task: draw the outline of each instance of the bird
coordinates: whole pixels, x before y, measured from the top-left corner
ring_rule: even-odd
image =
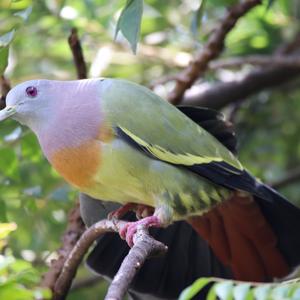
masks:
[[[247,171],[235,155],[235,138],[229,125],[218,112],[204,108],[185,106],[175,107],[145,87],[122,79],[97,78],[84,80],[62,81],[39,79],[21,83],[12,88],[6,99],[6,107],[0,111],[0,121],[10,117],[29,127],[36,135],[45,156],[53,167],[69,183],[83,193],[91,197],[125,205],[122,212],[138,205],[154,208],[154,213],[127,224],[119,233],[131,247],[137,227],[141,224],[146,227],[166,227],[175,222],[185,221],[208,243],[214,254],[222,264],[230,269],[235,279],[250,281],[267,281],[287,275],[300,261],[300,240],[298,232],[300,221],[300,210],[276,191],[256,178]],[[115,215],[121,216],[119,209]]]

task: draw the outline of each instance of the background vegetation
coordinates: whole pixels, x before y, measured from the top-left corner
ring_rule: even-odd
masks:
[[[168,1],[146,0],[144,4],[140,41],[137,47],[137,55],[134,55],[128,42],[120,33],[114,42],[117,20],[126,1],[112,0],[64,0],[18,1],[0,0],[0,73],[5,70],[5,76],[13,85],[32,78],[68,80],[76,78],[72,57],[67,41],[71,28],[75,26],[79,31],[90,77],[122,77],[149,86],[155,84],[154,91],[165,97],[175,84],[170,80],[158,84],[157,79],[173,76],[187,66],[194,53],[203,47],[216,23],[230,5],[239,2],[235,0],[204,0],[200,1],[190,0],[172,0]],[[76,194],[50,167],[42,155],[35,137],[25,128],[13,121],[8,121],[0,125],[0,222],[7,223],[0,226],[0,299],[20,300],[39,297],[43,291],[35,287],[55,251],[59,246],[61,233],[65,227],[67,210],[73,205]],[[300,162],[299,132],[300,128],[300,97],[299,78],[284,85],[277,85],[270,89],[261,90],[235,104],[228,105],[222,110],[235,124],[239,139],[239,157],[243,164],[254,174],[266,182],[273,183],[292,173],[299,174]],[[300,30],[300,2],[296,0],[267,1],[242,18],[228,36],[222,58],[262,54],[270,55],[295,38]],[[240,80],[255,68],[248,63],[234,69],[222,67],[208,72],[197,84],[199,90],[208,88],[214,83]],[[299,176],[294,176],[293,180],[281,186],[280,191],[296,204],[300,206],[300,188],[297,180]],[[101,300],[102,285],[98,285],[94,288],[75,290],[67,299],[95,299],[95,295]],[[89,276],[87,271],[82,268],[79,277]],[[6,68],[7,47],[9,43],[9,63]],[[132,37],[126,37],[134,43]]]

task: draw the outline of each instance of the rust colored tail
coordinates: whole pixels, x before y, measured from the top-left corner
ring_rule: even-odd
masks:
[[[278,247],[278,232],[274,232],[271,226],[267,221],[259,205],[251,195],[241,194],[236,192],[232,197],[202,216],[192,217],[188,221],[192,226],[209,244],[218,258],[226,265],[230,267],[234,275],[235,279],[251,281],[269,281],[276,277],[279,278],[284,276],[290,271],[290,267],[282,253]]]

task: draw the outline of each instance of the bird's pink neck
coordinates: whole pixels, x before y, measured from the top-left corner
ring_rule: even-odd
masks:
[[[36,132],[43,151],[48,159],[55,152],[62,149],[76,147],[81,145],[91,140],[96,139],[99,135],[101,120],[100,96],[98,88],[86,88],[85,84],[84,86],[67,87],[63,92],[61,96],[57,102],[56,107],[49,117],[49,121],[46,127],[42,128]],[[88,81],[87,84],[91,84]]]

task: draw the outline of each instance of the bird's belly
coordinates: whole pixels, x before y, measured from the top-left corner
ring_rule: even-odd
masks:
[[[101,150],[99,142],[95,140],[92,140],[75,147],[65,148],[58,150],[53,153],[48,158],[51,163],[58,173],[59,173],[72,185],[80,189],[81,190],[89,188],[93,183],[93,178],[95,174],[96,174],[101,162]]]
[[[226,196],[228,192],[195,174],[185,169],[157,160],[155,160],[134,149],[121,140],[116,140],[111,143],[101,145],[102,152],[101,166],[93,178],[94,185],[83,191],[93,197],[104,200],[122,203],[135,202],[156,207],[164,203],[174,211],[174,219],[182,219],[188,216],[203,213],[213,206],[221,202]]]
[[[122,204],[132,202],[153,206],[155,206],[153,194],[147,183],[146,175],[148,170],[147,163],[148,158],[147,158],[134,152],[137,152],[122,141],[116,139],[110,143],[102,143],[101,148],[101,165],[93,177],[93,184],[82,191],[93,197],[108,201],[118,202]]]

